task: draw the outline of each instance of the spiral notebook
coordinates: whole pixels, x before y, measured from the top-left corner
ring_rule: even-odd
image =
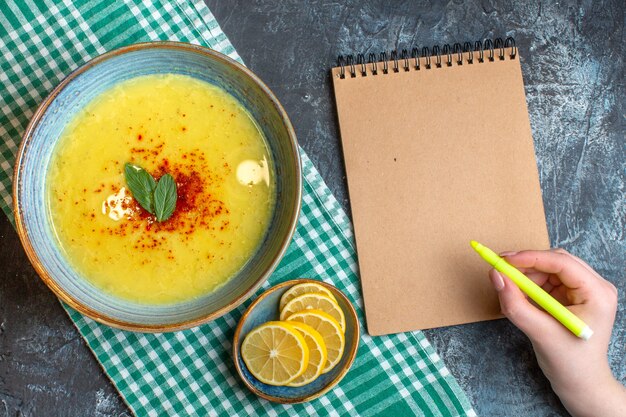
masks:
[[[488,265],[471,250],[469,240],[474,239],[498,251],[549,247],[548,237],[518,51],[512,38],[501,40],[449,45],[398,52],[340,57],[339,66],[331,70],[348,182],[368,331],[371,336],[501,318],[497,296],[487,276]]]

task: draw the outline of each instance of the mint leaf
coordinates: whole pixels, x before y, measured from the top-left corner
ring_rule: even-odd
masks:
[[[124,168],[125,176],[128,187],[136,201],[146,210],[150,213],[156,216],[157,221],[162,222],[170,218],[174,211],[176,206],[177,196],[177,189],[175,181],[171,174],[166,174],[161,177],[158,184],[154,179],[147,171],[140,167],[130,163],[126,163]]]
[[[158,221],[161,222],[169,219],[175,210],[177,198],[177,188],[173,177],[169,174],[165,174],[160,179],[154,191],[154,196],[155,214]]]
[[[142,168],[136,165],[130,163],[126,163],[124,169],[126,182],[130,191],[137,202],[147,211],[152,214],[155,214],[154,195],[154,191],[157,186],[157,184],[153,177],[146,171]]]

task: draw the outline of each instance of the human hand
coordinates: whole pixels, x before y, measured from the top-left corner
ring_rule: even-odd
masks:
[[[595,333],[586,341],[578,338],[549,314],[537,306],[507,277],[492,269],[489,274],[498,295],[503,314],[528,336],[532,343],[540,367],[551,383],[553,389],[570,413],[575,416],[626,416],[626,390],[613,376],[609,367],[607,353],[617,307],[617,289],[582,260],[561,249],[546,251],[503,252],[502,256],[584,321]]]

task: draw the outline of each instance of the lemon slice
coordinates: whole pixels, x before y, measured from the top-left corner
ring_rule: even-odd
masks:
[[[247,334],[242,344],[241,351],[242,358],[250,372],[259,380],[264,383],[278,386],[288,384],[306,371],[309,361],[309,351],[307,343],[301,333],[290,323],[271,321],[257,327]]]
[[[307,384],[313,381],[322,373],[327,361],[327,352],[324,340],[320,333],[311,327],[299,321],[288,322],[295,327],[303,336],[309,349],[309,359],[308,366],[305,372],[286,385],[292,387],[299,387]]]
[[[279,308],[282,312],[284,306],[292,299],[299,295],[307,293],[321,293],[326,295],[334,301],[336,301],[336,299],[330,290],[320,284],[314,283],[304,283],[295,285],[285,292],[282,296],[280,300]]]
[[[339,324],[342,332],[345,332],[345,317],[343,311],[336,302],[325,295],[321,293],[305,293],[290,300],[283,308],[280,313],[280,320],[286,320],[291,314],[308,309],[314,309],[324,311],[333,317]]]
[[[293,314],[288,317],[287,321],[297,321],[308,325],[316,330],[321,334],[327,349],[327,362],[321,373],[325,373],[329,371],[339,363],[343,354],[345,343],[345,337],[339,325],[333,317],[326,313],[320,310],[304,310]]]

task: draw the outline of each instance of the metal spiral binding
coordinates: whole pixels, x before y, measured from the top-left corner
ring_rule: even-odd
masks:
[[[352,55],[348,55],[346,59],[346,65],[350,66],[349,67],[349,71],[352,78],[355,78],[356,76],[355,66],[354,63],[354,59]]]
[[[431,57],[430,51],[428,47],[423,47],[422,50],[422,56],[424,56],[426,60],[426,66],[425,64],[426,69],[431,69],[431,61],[430,57]]]
[[[402,59],[404,63],[403,67],[405,72],[408,71],[409,71],[409,58],[408,51],[405,49],[403,49],[401,53],[401,59]]]
[[[395,73],[399,72],[398,56],[397,51],[398,50],[394,50],[390,52],[390,57],[393,62],[393,70]]]
[[[447,59],[446,64],[448,67],[452,66],[452,59],[451,48],[449,44],[445,44],[442,50],[443,54],[447,56]]]
[[[370,53],[368,57],[368,62],[371,66],[372,64],[372,75],[377,75],[378,71],[377,72],[377,67],[376,54],[374,53]]]
[[[378,60],[382,61],[383,65],[383,74],[387,74],[388,72],[388,64],[387,53],[384,51],[380,53],[380,59]]]
[[[479,52],[479,56],[478,61],[479,63],[483,63],[484,61],[484,51],[482,43],[479,39],[478,41],[475,42],[475,50]]]
[[[345,60],[343,56],[344,55],[339,55],[338,60],[338,66],[340,69],[340,73],[339,75],[341,79],[344,79],[345,77]]]
[[[474,49],[473,51],[471,42],[465,42],[463,48],[463,52],[467,52],[468,54],[468,64],[473,64],[473,55]]]
[[[517,49],[515,45],[515,41],[513,37],[509,37],[505,40],[504,44],[504,48],[511,48],[510,59],[515,59],[517,54]]]
[[[435,58],[435,64],[436,68],[441,68],[441,50],[439,46],[438,45],[434,45],[436,46],[433,46],[432,53]]]
[[[491,63],[492,62],[494,61],[494,44],[491,39],[486,39],[484,43],[484,50],[489,50],[489,54],[488,59]]]
[[[419,50],[418,48],[413,48],[411,52],[411,56],[415,61],[415,70],[420,70]]]
[[[389,74],[389,62],[392,62],[392,71],[396,73],[400,72],[400,67],[406,72],[413,70],[418,71],[422,69],[420,58],[425,61],[423,67],[427,69],[432,69],[431,60],[434,56],[434,68],[441,68],[445,58],[445,66],[450,67],[455,64],[460,66],[466,64],[471,65],[476,63],[493,62],[497,59],[501,61],[506,59],[507,51],[509,59],[517,59],[517,49],[514,38],[508,37],[503,41],[500,37],[493,40],[489,39],[475,41],[472,47],[472,42],[454,43],[451,47],[448,43],[441,47],[437,45],[432,47],[432,51],[427,47],[422,47],[420,55],[420,49],[416,47],[412,48],[410,54],[407,49],[402,49],[400,53],[396,50],[388,52],[383,51],[378,54],[369,52],[367,62],[364,54],[357,54],[355,59],[353,55],[338,56],[339,78],[344,79],[348,73],[351,79],[357,77],[357,68],[362,77],[368,76],[368,72],[372,75],[379,75],[378,68],[378,63],[382,63],[382,74]],[[478,56],[475,61],[475,52]],[[463,55],[467,53],[467,59]]]
[[[361,74],[363,77],[367,76],[366,66],[365,61],[364,55],[362,54],[358,54],[357,57],[357,65],[360,65],[361,67]]]
[[[455,43],[453,46],[453,54],[454,52],[457,56],[457,60],[456,61],[457,65],[463,65],[463,54],[462,47],[460,43]]]

